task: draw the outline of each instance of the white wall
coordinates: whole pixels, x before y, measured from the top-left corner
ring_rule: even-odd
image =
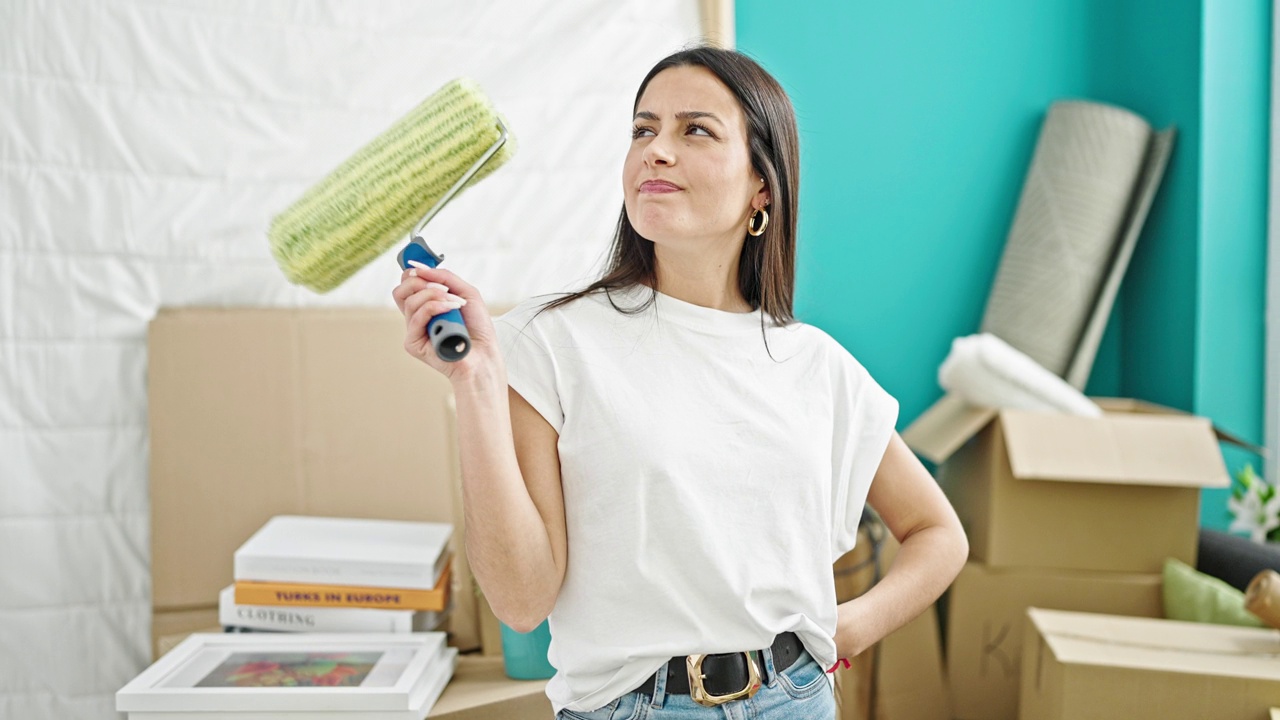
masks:
[[[496,0],[457,2],[329,0],[3,0],[0,4],[0,718],[101,718],[113,716],[113,694],[149,660],[149,578],[145,340],[148,322],[162,305],[391,305],[389,293],[399,276],[391,252],[327,297],[287,285],[268,254],[264,230],[271,216],[353,151],[450,78],[466,74],[481,82],[521,142],[517,159],[451,204],[426,233],[450,267],[477,285],[491,302],[505,303],[584,282],[604,254],[620,203],[620,163],[628,141],[630,104],[638,82],[657,59],[697,38],[698,6],[693,0]]]

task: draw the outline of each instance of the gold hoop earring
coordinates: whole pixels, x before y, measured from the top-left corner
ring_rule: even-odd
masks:
[[[748,218],[748,234],[758,237],[763,234],[769,222],[769,216],[767,211],[763,208],[759,208]],[[758,216],[762,217],[758,228],[754,227],[755,221]]]

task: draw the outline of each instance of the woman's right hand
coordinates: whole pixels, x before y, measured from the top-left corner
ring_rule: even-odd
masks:
[[[490,371],[501,362],[493,322],[481,295],[476,289],[448,270],[416,266],[403,271],[400,284],[391,292],[406,321],[406,333],[404,345],[407,352],[443,374],[453,382],[470,379],[481,373]],[[458,308],[462,315],[472,342],[471,350],[462,360],[447,363],[438,357],[425,330],[430,318]]]

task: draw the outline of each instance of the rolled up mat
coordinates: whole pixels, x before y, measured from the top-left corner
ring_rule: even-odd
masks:
[[[1245,608],[1268,625],[1274,628],[1280,629],[1280,574],[1273,570],[1264,570],[1254,577],[1245,591]]]
[[[1141,117],[1120,108],[1086,101],[1063,101],[1052,104],[1044,120],[981,325],[981,331],[994,334],[1058,376],[1065,377],[1077,388],[1084,387],[1101,332],[1091,333],[1082,347],[1088,327],[1107,321],[1094,315],[1108,313],[1135,238],[1163,171],[1172,133],[1165,134],[1163,145],[1155,144],[1152,129]],[[1128,239],[1128,253],[1119,252]]]

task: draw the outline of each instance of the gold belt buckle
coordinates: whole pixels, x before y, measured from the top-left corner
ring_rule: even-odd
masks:
[[[692,699],[699,704],[708,707],[713,707],[739,699],[752,697],[761,687],[760,675],[757,663],[749,652],[742,652],[747,664],[748,674],[748,680],[746,685],[742,690],[722,695],[713,695],[706,690],[703,684],[704,676],[702,672],[702,663],[707,654],[695,654],[687,656],[686,661]]]

